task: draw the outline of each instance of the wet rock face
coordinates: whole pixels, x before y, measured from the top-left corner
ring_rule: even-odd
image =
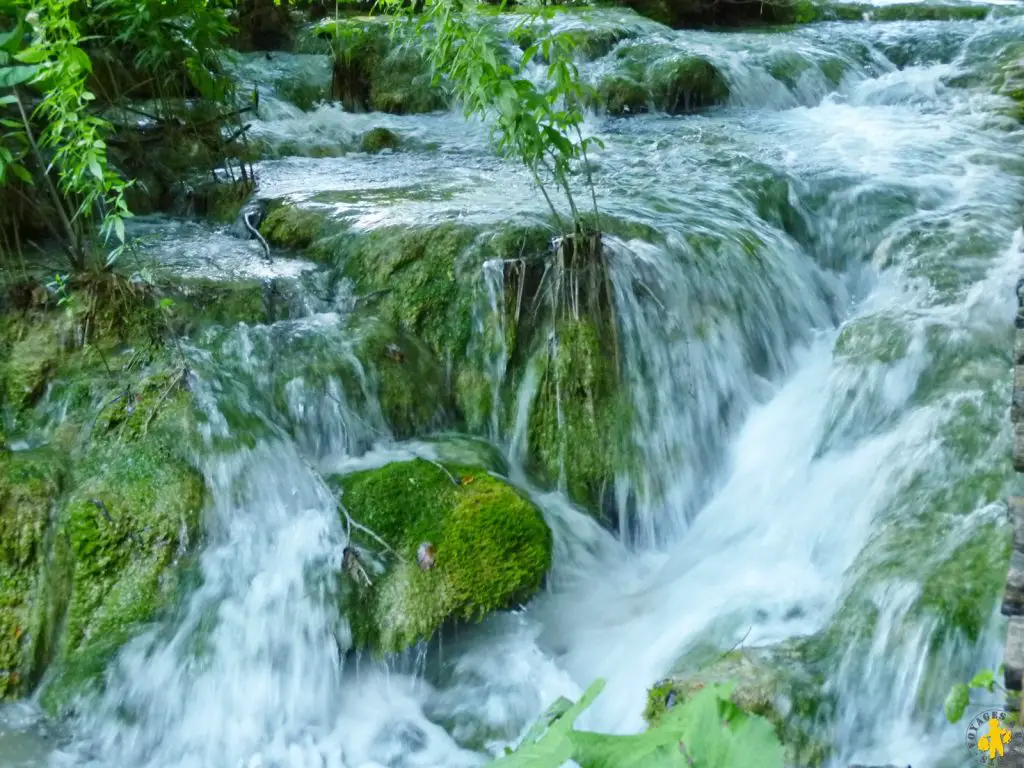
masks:
[[[422,458],[328,479],[339,491],[344,510],[357,525],[351,525],[352,544],[347,563],[347,611],[355,644],[382,654],[400,651],[418,641],[429,638],[449,620],[476,622],[492,611],[518,605],[530,598],[540,587],[551,562],[552,536],[538,509],[506,483],[479,466],[441,465]],[[430,551],[430,567],[422,567],[424,542]]]
[[[83,309],[53,310],[38,307],[23,316],[7,316],[0,343],[11,351],[14,362],[28,354],[46,363],[26,369],[39,380],[30,386],[20,384],[25,374],[0,365],[0,379],[6,379],[5,422],[16,450],[0,447],[0,667],[0,699],[31,693],[47,668],[54,668],[41,702],[53,712],[101,677],[108,658],[173,596],[176,567],[196,543],[205,485],[187,456],[193,407],[182,367],[152,344],[148,297],[121,286],[123,302],[114,307],[103,283],[80,289],[94,294],[111,315],[89,314],[89,346],[76,343],[85,330]],[[126,367],[133,358],[143,371]],[[25,447],[46,440],[44,447]]]

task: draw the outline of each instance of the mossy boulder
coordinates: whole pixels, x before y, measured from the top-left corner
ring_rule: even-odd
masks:
[[[613,74],[605,77],[599,82],[596,88],[596,96],[598,104],[602,106],[608,114],[615,116],[623,116],[631,114],[640,114],[648,111],[650,93],[644,84],[627,75]]]
[[[47,610],[45,583],[42,576],[54,512],[58,507],[66,476],[66,470],[61,455],[43,449],[32,451],[0,452],[0,700],[17,696],[31,690],[51,654],[55,627]]]
[[[541,351],[538,362],[540,382],[530,412],[528,430],[529,453],[528,466],[542,479],[552,484],[562,478],[570,497],[593,510],[601,510],[617,473],[629,472],[631,457],[631,405],[626,391],[620,384],[618,364],[608,339],[610,328],[600,328],[592,318],[582,317],[558,322],[551,344]]]
[[[399,136],[389,129],[381,127],[376,127],[363,134],[360,141],[360,147],[363,152],[372,153],[378,153],[385,150],[393,150],[401,147],[401,140]]]
[[[767,648],[735,650],[709,657],[705,654],[682,660],[671,677],[661,681],[649,689],[644,717],[650,727],[656,727],[666,711],[687,701],[708,684],[733,683],[732,701],[743,711],[763,717],[771,723],[786,750],[787,764],[814,767],[821,765],[828,757],[831,747],[824,741],[813,737],[815,723],[820,723],[834,705],[831,698],[822,693],[823,679],[807,670],[801,649],[794,645]],[[699,667],[694,664],[700,658]]]
[[[329,218],[327,211],[321,208],[295,205],[285,200],[272,201],[259,227],[261,233],[269,243],[291,250],[301,250],[308,249],[324,231]]]
[[[331,479],[348,514],[388,543],[386,551],[377,540],[354,528],[352,538],[361,553],[359,560],[373,582],[369,585],[350,567],[345,578],[349,583],[347,608],[355,646],[372,649],[379,654],[397,652],[432,636],[449,621],[477,622],[491,612],[520,605],[539,590],[551,563],[552,536],[539,510],[515,489],[480,467],[436,464],[419,458]],[[421,544],[434,546],[433,566],[423,570],[416,559]]]
[[[644,16],[674,28],[731,27],[764,24],[780,24],[801,23],[816,20],[815,6],[808,0],[789,0],[768,4],[752,4],[736,0],[624,0],[623,4]]]

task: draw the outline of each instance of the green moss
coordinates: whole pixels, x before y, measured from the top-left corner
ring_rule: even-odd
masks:
[[[260,226],[260,231],[269,243],[293,250],[301,250],[309,248],[323,231],[327,215],[324,209],[298,206],[285,201],[275,201],[269,209]]]
[[[60,457],[50,452],[37,450],[29,452],[0,452],[0,700],[16,696],[30,690],[45,663],[52,641],[51,628],[42,620],[45,614],[44,592],[40,574],[45,563],[47,540],[51,525],[52,512],[58,503],[64,481],[64,469]]]
[[[353,587],[349,612],[355,644],[383,653],[396,652],[433,635],[447,620],[478,621],[492,611],[511,607],[528,599],[539,589],[551,561],[552,536],[538,510],[514,489],[480,467],[450,466],[444,469],[421,458],[333,479],[342,489],[342,502],[353,517],[376,532],[401,556],[370,586]],[[423,571],[416,565],[417,549],[423,541],[436,546],[436,567]],[[381,547],[372,539],[354,530],[353,537],[359,546],[380,552]]]
[[[628,76],[613,74],[602,79],[596,89],[598,103],[611,115],[618,116],[643,113],[647,111],[650,95],[646,87],[641,83]]]
[[[365,132],[361,138],[360,147],[363,152],[372,153],[378,153],[385,150],[395,150],[401,146],[401,140],[397,134],[387,128],[377,127]]]
[[[941,622],[940,634],[957,633],[972,643],[977,641],[988,622],[1003,587],[1009,562],[1011,546],[1011,532],[1007,525],[985,524],[978,526],[968,539],[953,550],[948,557],[933,568],[923,583],[918,608],[932,612]]]
[[[117,646],[154,617],[174,592],[172,567],[197,539],[204,492],[203,480],[183,454],[189,442],[190,395],[170,376],[158,373],[135,386],[131,397],[123,398],[100,414],[89,450],[76,466],[77,483],[61,516],[58,537],[66,542],[71,588],[54,678],[47,687],[44,702],[53,712],[80,691],[79,686],[99,682],[83,673],[83,669],[98,672]]]
[[[253,188],[251,184],[243,182],[233,183],[219,181],[205,183],[196,189],[193,199],[198,213],[220,223],[230,223],[236,220],[242,208],[251,195]]]
[[[725,102],[729,95],[729,87],[723,76],[712,63],[702,57],[682,54],[668,44],[638,43],[624,46],[615,53],[617,68],[615,73],[607,76],[599,83],[597,91],[602,102],[611,114],[619,114],[627,108],[633,111],[641,105],[648,105],[671,114],[684,114],[696,111]]]
[[[729,88],[724,78],[711,62],[697,56],[681,56],[658,62],[649,72],[653,102],[669,114],[685,114],[724,102],[728,98]]]
[[[570,497],[592,509],[600,508],[602,495],[611,485],[617,472],[629,470],[631,460],[629,426],[632,422],[626,393],[620,388],[615,358],[595,323],[587,318],[561,321],[556,330],[556,345],[542,352],[541,382],[531,409],[529,423],[530,467],[551,484],[563,477]]]
[[[444,370],[431,351],[416,339],[377,322],[362,333],[357,349],[358,358],[371,370],[382,412],[396,437],[402,438],[422,433],[439,423],[449,404],[449,399]]]
[[[374,294],[374,310],[386,322],[425,341],[439,359],[444,361],[466,349],[471,331],[472,292],[469,288],[470,277],[465,271],[477,267],[479,262],[474,259],[471,265],[464,257],[478,233],[474,228],[445,223],[437,226],[420,228],[390,227],[352,238],[338,245],[337,257],[343,264],[343,272],[354,280],[359,293]]]
[[[167,292],[171,294],[174,302],[172,320],[177,325],[184,325],[185,330],[212,325],[234,324],[240,322],[255,324],[266,322],[269,315],[264,285],[259,281],[241,281],[228,283],[198,279],[186,281],[178,281],[167,286]]]
[[[844,326],[835,343],[834,355],[852,363],[863,364],[877,363],[890,364],[903,359],[908,352],[911,340],[910,333],[899,317],[888,313],[880,313],[852,321]]]
[[[335,62],[334,95],[350,111],[378,111],[402,114],[429,112],[445,108],[449,102],[445,90],[434,82],[419,36],[400,30],[393,32],[386,21],[378,17],[358,17],[322,24],[317,34],[329,41],[333,49]]]
[[[6,356],[0,367],[0,379],[4,384],[3,401],[16,413],[34,404],[42,393],[49,378],[64,355],[65,348],[64,337],[70,332],[71,326],[67,317],[59,313],[29,315],[21,320],[11,317],[4,320]]]

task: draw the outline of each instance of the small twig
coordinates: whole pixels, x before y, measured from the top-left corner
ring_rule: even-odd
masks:
[[[273,261],[269,245],[265,239],[255,226],[250,221],[249,217],[253,215],[256,212],[251,211],[245,213],[243,216],[244,223],[249,232],[260,242],[264,252],[264,257],[266,261],[271,262]]]
[[[427,461],[440,469],[444,472],[451,481],[453,485],[459,486],[458,480],[441,464],[427,457],[422,457]]]
[[[382,538],[372,530],[358,522],[352,517],[343,503],[339,502],[339,508],[346,518],[347,530],[350,531],[354,528],[366,534],[384,547],[388,551],[395,555],[399,560],[404,562],[404,558],[395,550]]]
[[[371,587],[373,583],[359,559],[355,546],[346,546],[343,553],[343,568],[354,574],[357,578],[360,577],[365,581],[366,586]]]
[[[752,624],[746,632],[742,638],[733,646],[728,650],[722,653],[720,658],[724,657],[740,648],[743,644],[749,635],[752,629]]]

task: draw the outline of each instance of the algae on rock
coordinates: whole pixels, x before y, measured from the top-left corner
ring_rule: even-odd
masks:
[[[186,452],[190,436],[191,396],[181,384],[180,374],[156,374],[135,385],[134,391],[101,413],[85,453],[76,461],[75,484],[58,522],[56,561],[65,563],[70,581],[67,612],[53,676],[44,690],[43,704],[53,712],[68,703],[70,698],[96,684],[106,662],[123,643],[154,617],[174,593],[174,567],[197,542],[205,488],[202,477],[190,462]]]
[[[353,527],[352,540],[358,548],[360,565],[369,575],[370,584],[349,570],[348,610],[354,645],[383,654],[397,652],[432,636],[448,621],[477,622],[493,611],[513,607],[529,599],[540,588],[551,563],[552,536],[539,510],[516,490],[481,467],[441,465],[420,458],[329,479],[340,491],[340,502],[351,517],[383,539],[390,549],[384,549],[376,539]],[[435,547],[433,567],[424,569],[416,563],[421,543]]]
[[[53,517],[65,482],[66,470],[60,456],[46,449],[37,449],[32,451],[0,452],[0,700],[26,693],[35,685],[53,650],[55,627],[48,610],[46,585],[43,575]]]

